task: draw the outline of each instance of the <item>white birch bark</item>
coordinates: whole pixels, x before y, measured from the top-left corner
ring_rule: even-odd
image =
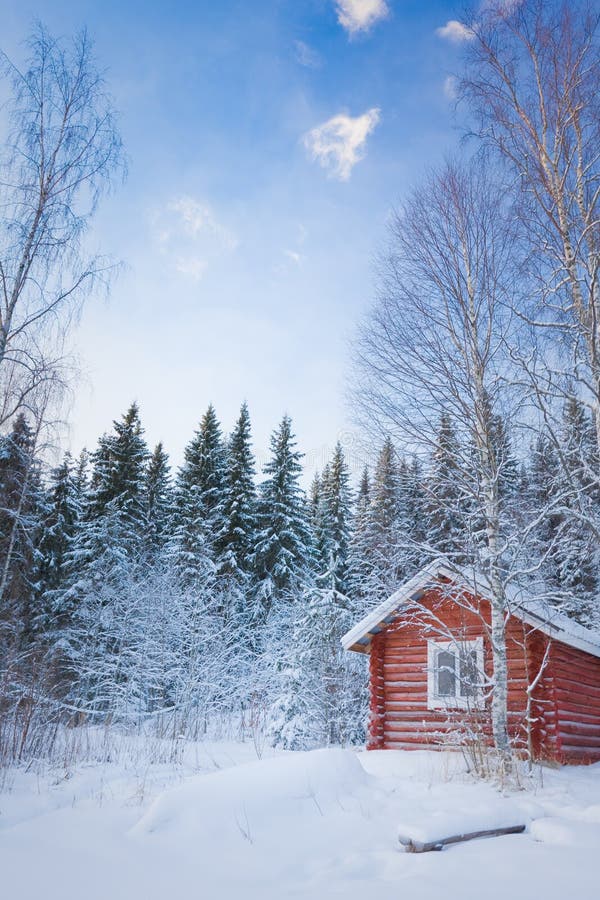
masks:
[[[357,402],[372,428],[391,433],[406,447],[432,453],[441,413],[451,414],[461,435],[462,451],[457,447],[456,477],[461,479],[462,507],[455,510],[471,527],[471,561],[487,575],[492,591],[490,640],[493,662],[491,705],[494,743],[505,770],[509,770],[511,755],[507,710],[508,695],[505,624],[508,610],[506,587],[511,540],[516,539],[505,531],[500,490],[503,463],[494,446],[494,416],[518,406],[511,374],[510,347],[515,337],[512,311],[518,305],[514,217],[503,187],[494,181],[482,160],[475,158],[463,166],[450,164],[415,191],[394,217],[390,255],[381,262],[380,296],[358,342]]]

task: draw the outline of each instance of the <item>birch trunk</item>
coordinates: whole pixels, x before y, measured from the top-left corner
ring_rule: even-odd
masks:
[[[514,310],[519,301],[518,252],[514,210],[503,185],[497,182],[482,158],[475,158],[467,165],[449,164],[412,193],[392,222],[393,250],[384,266],[380,297],[360,339],[361,365],[366,375],[358,396],[372,429],[375,421],[384,433],[390,431],[414,453],[414,446],[437,450],[437,425],[442,415],[452,415],[459,435],[451,451],[455,455],[454,476],[460,484],[460,497],[452,511],[463,526],[464,544],[460,554],[483,572],[491,585],[491,623],[481,610],[482,630],[489,631],[494,669],[491,687],[491,713],[494,746],[505,774],[510,771],[512,758],[508,724],[508,681],[505,622],[507,616],[506,571],[521,543],[502,488],[504,482],[504,449],[496,445],[501,410],[513,416],[519,405],[519,386],[513,376],[511,350],[517,340]],[[431,558],[430,545],[421,552]]]

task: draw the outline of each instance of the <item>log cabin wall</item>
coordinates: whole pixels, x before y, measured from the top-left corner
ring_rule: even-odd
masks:
[[[491,725],[488,711],[429,709],[427,691],[428,639],[443,640],[449,636],[465,642],[484,636],[484,670],[489,677],[492,673],[491,649],[486,632],[490,607],[483,601],[478,606],[471,597],[465,606],[432,590],[421,598],[418,611],[411,611],[401,616],[373,638],[371,646],[371,715],[368,745],[370,749],[428,749],[456,744],[466,732],[474,730],[491,741]],[[532,751],[535,757],[563,761],[589,761],[600,756],[600,660],[554,641],[514,617],[510,617],[506,627],[509,682],[509,728],[515,748],[521,752]],[[576,671],[582,687],[578,694],[569,671]],[[527,687],[538,679],[528,706]]]
[[[367,749],[379,749],[383,747],[385,742],[385,706],[384,667],[384,653],[386,634],[382,632],[374,637],[371,644],[369,667],[370,691],[369,730],[367,745]]]
[[[531,719],[531,744],[527,749],[533,758],[557,761],[559,757],[557,739],[557,726],[554,687],[551,668],[552,656],[552,641],[546,635],[523,626],[526,632],[527,642],[527,667],[528,685],[535,685],[532,695],[530,708],[526,711]]]
[[[466,717],[464,709],[453,711],[428,709],[427,684],[428,654],[427,639],[442,640],[450,634],[461,640],[472,640],[481,636],[483,631],[481,618],[475,613],[432,591],[421,599],[418,609],[392,623],[373,639],[371,653],[376,652],[378,679],[371,682],[371,715],[377,709],[377,716],[371,719],[369,748],[386,748],[425,749],[451,743],[451,733],[464,727]],[[488,716],[476,714],[478,728],[489,729]],[[486,673],[490,673],[489,647],[484,643]]]
[[[588,763],[600,761],[600,659],[557,641],[552,641],[549,671],[553,695],[556,730],[557,759],[563,763]]]

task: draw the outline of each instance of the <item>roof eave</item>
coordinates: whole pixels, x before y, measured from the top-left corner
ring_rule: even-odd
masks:
[[[372,638],[397,618],[407,601],[418,599],[418,595],[435,580],[441,577],[462,584],[466,590],[475,591],[483,598],[489,600],[485,587],[485,576],[480,576],[472,585],[460,569],[453,569],[445,559],[437,559],[424,568],[385,601],[379,605],[341,638],[341,644],[345,650],[369,654]],[[600,658],[600,644],[569,632],[540,615],[539,616],[517,603],[513,614],[542,633],[566,645]]]
[[[446,560],[437,559],[425,567],[411,579],[401,588],[380,604],[367,616],[361,620],[341,638],[341,643],[344,649],[357,652],[369,653],[372,638],[397,618],[401,607],[405,605],[407,600],[416,599],[432,581],[441,577],[456,578],[456,572],[449,568]]]

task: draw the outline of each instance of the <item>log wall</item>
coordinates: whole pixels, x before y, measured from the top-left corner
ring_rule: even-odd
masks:
[[[553,642],[550,669],[552,684],[556,729],[557,759],[563,763],[587,763],[600,761],[600,659],[559,642]]]
[[[463,710],[428,710],[427,685],[427,640],[472,640],[484,636],[484,666],[486,675],[492,676],[492,655],[487,630],[490,616],[483,600],[479,607],[480,613],[462,606],[431,590],[420,602],[419,612],[409,612],[374,637],[371,644],[370,679],[371,691],[369,749],[424,749],[450,745],[474,730],[491,740],[491,724],[488,710],[468,712]],[[550,639],[511,616],[506,628],[509,681],[509,728],[515,748],[522,752],[530,751],[537,758],[567,762],[600,760],[600,660]],[[538,678],[529,703],[527,689]]]

